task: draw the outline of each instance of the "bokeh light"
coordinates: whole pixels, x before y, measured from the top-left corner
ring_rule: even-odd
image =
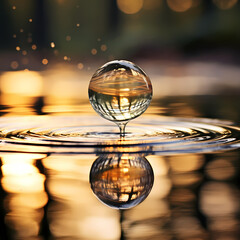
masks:
[[[191,0],[167,0],[167,3],[170,9],[176,12],[184,12],[191,8],[193,3],[193,1]]]
[[[143,5],[143,0],[117,0],[117,4],[119,9],[126,14],[134,14],[138,12],[142,9]]]
[[[213,1],[217,7],[223,10],[226,10],[231,8],[239,1],[237,0],[213,0]]]

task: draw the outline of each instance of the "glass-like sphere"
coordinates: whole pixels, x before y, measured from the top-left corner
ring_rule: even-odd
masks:
[[[127,209],[133,207],[137,205],[146,199],[152,188],[154,180],[153,170],[150,164],[145,157],[140,155],[120,154],[109,154],[100,156],[93,164],[90,171],[90,182],[92,190],[99,200],[108,206],[113,208],[122,209]]]
[[[106,119],[115,122],[119,127],[123,125],[125,126],[128,121],[137,117],[143,113],[148,107],[152,98],[152,87],[150,79],[142,69],[129,61],[121,60],[116,60],[107,63],[98,69],[93,76],[89,85],[89,99],[92,106],[96,112]]]

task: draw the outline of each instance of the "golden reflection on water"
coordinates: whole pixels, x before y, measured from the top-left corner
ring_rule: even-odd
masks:
[[[236,214],[240,212],[239,203],[239,191],[236,186],[235,180],[237,172],[238,153],[230,152],[220,154],[205,155],[201,154],[188,154],[172,156],[162,156],[150,155],[145,157],[151,165],[154,172],[154,184],[149,195],[142,203],[130,209],[119,211],[108,207],[101,203],[93,194],[89,181],[89,176],[92,166],[96,159],[104,156],[84,155],[53,155],[47,156],[43,154],[1,154],[2,171],[1,185],[6,194],[3,199],[4,215],[4,221],[12,239],[38,239],[42,236],[46,236],[56,239],[98,239],[102,240],[123,238],[128,239],[175,239],[232,239],[237,240],[237,234],[239,223],[239,219]],[[126,176],[133,176],[126,164],[131,154],[123,153],[121,172],[117,169],[102,172],[101,181],[122,179],[121,184],[126,180]],[[141,172],[137,171],[133,175],[138,176]]]
[[[43,208],[46,204],[48,200],[48,197],[44,189],[44,184],[46,177],[42,174],[39,171],[35,165],[36,159],[45,157],[45,155],[35,154],[6,154],[1,157],[2,163],[1,171],[3,176],[1,182],[2,187],[8,194],[4,201],[4,205],[6,210],[6,214],[4,218],[5,223],[11,230],[11,236],[14,239],[22,238],[23,239],[38,237],[40,230],[40,224],[43,218],[44,214]]]

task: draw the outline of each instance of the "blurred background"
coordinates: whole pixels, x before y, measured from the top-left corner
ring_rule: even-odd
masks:
[[[181,110],[186,104],[188,108],[184,110],[184,115],[195,116],[227,118],[235,121],[239,120],[237,101],[240,87],[239,79],[240,49],[239,13],[240,7],[238,0],[106,0],[99,1],[67,0],[54,0],[50,1],[40,0],[2,0],[0,4],[0,23],[1,27],[0,42],[0,100],[1,114],[46,114],[54,112],[80,112],[83,108],[83,103],[88,103],[87,89],[89,81],[96,69],[108,61],[115,59],[126,59],[134,62],[144,69],[152,80],[154,91],[154,99],[157,105],[170,111],[164,113],[174,115],[182,115]],[[204,114],[199,113],[204,108]]]

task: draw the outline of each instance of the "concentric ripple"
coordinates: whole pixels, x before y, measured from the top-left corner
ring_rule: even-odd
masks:
[[[240,147],[240,128],[230,123],[216,120],[202,119],[194,119],[166,117],[162,117],[154,115],[148,115],[132,121],[127,128],[125,138],[120,138],[118,129],[115,124],[108,123],[97,116],[85,116],[45,116],[1,118],[0,123],[0,152],[27,152],[57,154],[91,154],[128,152],[150,154],[170,154],[208,152],[223,151],[230,149],[235,149]]]

